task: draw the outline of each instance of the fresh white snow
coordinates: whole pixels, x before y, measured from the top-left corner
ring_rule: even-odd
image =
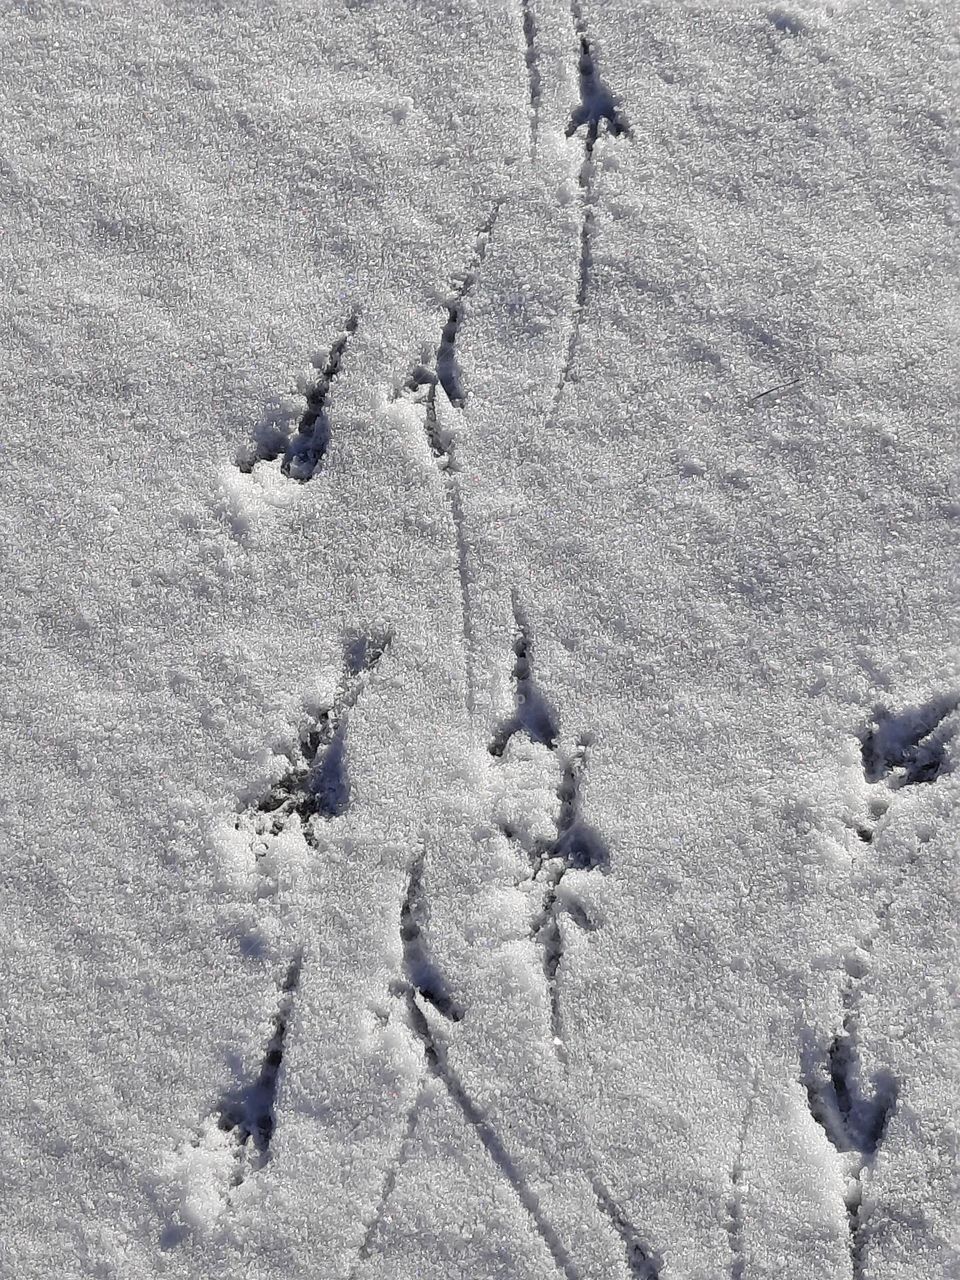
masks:
[[[958,33],[950,4],[628,4],[621,0],[214,2],[18,0],[0,14],[3,622],[5,766],[0,784],[3,1012],[0,1276],[155,1278],[271,1280],[947,1280],[960,1275],[960,945],[956,143]]]

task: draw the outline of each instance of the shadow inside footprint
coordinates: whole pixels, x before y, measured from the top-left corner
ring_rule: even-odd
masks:
[[[931,699],[924,704],[895,712],[881,706],[875,708],[873,722],[861,735],[861,756],[865,779],[870,785],[886,780],[894,788],[933,782],[946,770],[947,750],[953,727],[945,723],[960,704],[955,696],[942,695]]]

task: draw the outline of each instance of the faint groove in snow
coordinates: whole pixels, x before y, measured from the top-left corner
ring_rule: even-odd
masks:
[[[621,1238],[626,1248],[626,1262],[630,1274],[640,1280],[659,1280],[663,1264],[662,1259],[646,1247],[635,1227],[624,1214],[621,1208],[612,1197],[598,1175],[591,1173],[590,1180],[598,1206],[610,1222]]]
[[[253,1083],[224,1096],[218,1107],[218,1124],[221,1130],[232,1134],[235,1140],[237,1165],[233,1180],[234,1187],[240,1185],[249,1174],[262,1168],[269,1157],[269,1148],[276,1124],[276,1096],[284,1055],[284,1043],[302,968],[302,953],[298,952],[291,962],[281,984],[278,1005],[273,1020],[273,1031],[267,1043],[258,1074]]]
[[[580,178],[582,217],[579,238],[578,271],[578,283],[565,354],[546,425],[553,426],[558,420],[563,397],[573,371],[589,288],[592,263],[592,239],[595,225],[594,214],[590,203],[592,199],[593,167],[589,154],[581,168]]]
[[[618,105],[617,99],[599,73],[594,43],[578,0],[571,0],[571,14],[580,49],[578,69],[580,102],[572,109],[565,136],[571,137],[584,127],[584,154],[578,177],[582,215],[579,235],[578,278],[570,331],[563,363],[546,423],[550,427],[557,422],[565,390],[573,371],[593,270],[593,242],[595,229],[593,152],[602,127],[612,136],[632,138],[630,126]]]
[[[349,807],[350,789],[346,752],[346,737],[349,715],[367,685],[370,676],[393,639],[391,631],[357,637],[345,646],[343,675],[333,702],[313,719],[301,733],[299,747],[288,771],[253,807],[243,811],[258,835],[278,835],[292,814],[299,814],[307,840],[311,839],[311,822],[315,818],[331,819],[342,815]]]
[[[549,1252],[558,1271],[569,1280],[580,1280],[580,1273],[556,1232],[547,1219],[536,1195],[514,1162],[494,1127],[469,1096],[455,1071],[448,1061],[444,1045],[434,1037],[425,1014],[418,1003],[416,992],[408,990],[406,996],[409,1027],[422,1046],[427,1067],[443,1086],[451,1099],[474,1131],[498,1170],[513,1189]]]
[[[455,471],[447,474],[445,481],[454,528],[461,604],[461,626],[463,638],[465,661],[465,703],[468,713],[473,714],[475,709],[474,672],[476,642],[472,593],[472,579],[462,493],[458,477]]]
[[[395,1189],[398,1176],[408,1157],[413,1142],[421,1108],[423,1092],[422,1076],[421,1081],[407,1115],[403,1135],[395,1158],[388,1167],[385,1174],[376,1210],[368,1225],[358,1253],[356,1262],[350,1272],[349,1280],[356,1280],[361,1264],[371,1256],[380,1232],[387,1207]]]
[[[535,160],[538,140],[539,114],[542,96],[542,82],[539,67],[538,34],[531,0],[520,0],[523,33],[525,42],[525,60],[529,82],[530,150],[531,160]]]
[[[530,625],[518,593],[515,587],[512,593],[512,605],[515,625],[513,678],[515,687],[515,713],[502,724],[490,742],[488,749],[492,756],[501,757],[510,741],[517,732],[525,732],[532,741],[547,746],[551,751],[556,749],[559,731],[556,713],[536,685],[532,673],[531,653],[533,645]]]
[[[437,402],[438,389],[443,391],[448,402],[456,410],[464,409],[467,397],[456,353],[456,345],[464,317],[465,303],[475,286],[491,240],[502,202],[498,199],[478,231],[471,263],[454,288],[446,304],[447,318],[443,326],[432,369],[422,364],[416,366],[407,377],[400,394],[411,396],[424,406],[424,425],[428,443],[441,474],[454,528],[461,601],[462,627],[465,661],[465,699],[467,710],[472,714],[475,708],[474,681],[475,628],[473,618],[472,583],[463,499],[453,437],[441,425]]]
[[[744,1111],[739,1133],[737,1150],[730,1174],[730,1193],[727,1203],[727,1220],[726,1227],[731,1257],[730,1280],[744,1280],[746,1262],[744,1252],[744,1207],[742,1186],[745,1169],[746,1142],[755,1111],[759,1088],[759,1072],[754,1069],[749,1096]]]
[[[271,462],[282,456],[281,469],[283,474],[302,483],[309,481],[319,469],[329,446],[331,430],[327,406],[332,384],[340,370],[345,352],[359,325],[359,312],[353,312],[345,321],[343,330],[323,359],[315,358],[312,362],[316,376],[306,394],[306,406],[295,431],[290,432],[290,419],[286,413],[275,411],[264,418],[255,430],[253,444],[240,457],[237,464],[242,473],[251,473],[260,462]]]

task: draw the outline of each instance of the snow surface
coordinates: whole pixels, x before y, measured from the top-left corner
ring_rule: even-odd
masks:
[[[620,0],[346,0],[340,4],[14,0],[1,14],[4,709],[8,762],[2,774],[3,1030],[0,1275],[14,1277],[626,1280],[949,1280],[960,1275],[959,704],[957,455],[956,14],[948,3],[627,4]]]

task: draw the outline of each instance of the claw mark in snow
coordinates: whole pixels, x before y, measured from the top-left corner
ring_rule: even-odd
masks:
[[[531,664],[532,637],[530,625],[522,606],[518,591],[514,589],[512,595],[513,611],[516,629],[513,647],[515,658],[513,673],[516,703],[514,715],[501,726],[489,745],[490,754],[500,758],[514,734],[523,731],[534,741],[555,751],[559,732],[555,713],[533,680]]]
[[[889,794],[911,786],[933,783],[952,766],[950,744],[958,728],[957,713],[960,703],[956,695],[940,695],[921,705],[896,713],[882,706],[875,707],[872,721],[860,734],[861,758],[865,782],[875,790],[871,807],[871,821],[852,824],[863,843],[871,844],[879,829],[879,822],[892,806]]]
[[[872,1163],[884,1136],[889,1119],[895,1108],[898,1094],[897,1082],[887,1074],[874,1077],[872,1099],[862,1088],[857,1045],[857,1011],[848,1005],[844,1015],[842,1030],[832,1041],[828,1053],[826,1068],[806,1084],[811,1113],[837,1151],[845,1157],[847,1181],[844,1199],[850,1235],[850,1252],[853,1280],[865,1280],[867,1244],[866,1223],[863,1213],[863,1180]]]
[[[571,14],[580,48],[579,63],[579,83],[580,103],[573,109],[566,133],[569,138],[586,124],[587,130],[585,146],[588,157],[599,135],[601,125],[605,123],[609,133],[614,136],[631,136],[631,131],[625,117],[618,107],[616,98],[599,73],[594,45],[578,0],[571,0]]]
[[[281,469],[283,474],[302,483],[309,481],[320,467],[329,446],[331,432],[327,404],[333,381],[339,372],[346,349],[359,324],[359,314],[355,312],[346,319],[343,331],[325,356],[312,361],[315,375],[306,391],[306,406],[301,415],[295,432],[291,432],[291,414],[282,404],[260,422],[254,434],[253,444],[240,457],[237,465],[242,472],[251,473],[258,463],[274,461],[282,455]]]
[[[594,45],[579,3],[572,0],[571,13],[580,49],[578,70],[580,102],[573,108],[565,135],[570,138],[585,127],[583,160],[578,177],[582,215],[579,237],[578,278],[571,328],[564,360],[547,421],[548,426],[556,424],[566,386],[572,375],[593,269],[592,248],[595,226],[593,181],[595,172],[593,151],[603,125],[612,137],[632,137],[629,124],[617,105],[617,100],[599,73]]]
[[[465,700],[468,712],[474,711],[473,671],[475,642],[473,617],[472,585],[463,501],[454,441],[441,424],[437,401],[438,388],[443,391],[448,402],[457,411],[466,406],[466,392],[456,353],[456,346],[463,320],[466,300],[474,288],[491,239],[502,202],[498,199],[478,232],[471,263],[455,287],[446,305],[447,317],[442,329],[440,342],[435,354],[433,369],[421,363],[410,372],[400,394],[411,396],[424,407],[426,437],[442,476],[454,527],[462,612],[462,628],[465,656]]]
[[[279,1078],[284,1056],[284,1044],[302,966],[302,955],[298,953],[291,962],[280,988],[280,996],[273,1022],[273,1031],[267,1044],[258,1074],[254,1082],[225,1096],[218,1106],[218,1125],[222,1131],[233,1135],[236,1146],[236,1169],[233,1179],[233,1186],[239,1186],[249,1174],[262,1168],[269,1157],[269,1148],[276,1124],[276,1101]]]
[[[363,635],[345,646],[344,673],[339,690],[332,703],[310,722],[302,733],[297,755],[287,773],[245,815],[259,836],[280,834],[289,816],[299,814],[307,840],[312,839],[312,821],[316,818],[330,819],[343,815],[349,806],[350,788],[346,756],[346,737],[349,715],[367,685],[369,677],[392,641],[392,633],[388,631],[377,635]]]
[[[423,886],[425,853],[422,849],[411,868],[407,890],[401,907],[400,920],[400,932],[403,949],[404,974],[410,989],[430,1004],[446,1019],[455,1022],[460,1021],[463,1014],[451,996],[442,975],[432,960],[422,936],[428,919],[428,912]]]

